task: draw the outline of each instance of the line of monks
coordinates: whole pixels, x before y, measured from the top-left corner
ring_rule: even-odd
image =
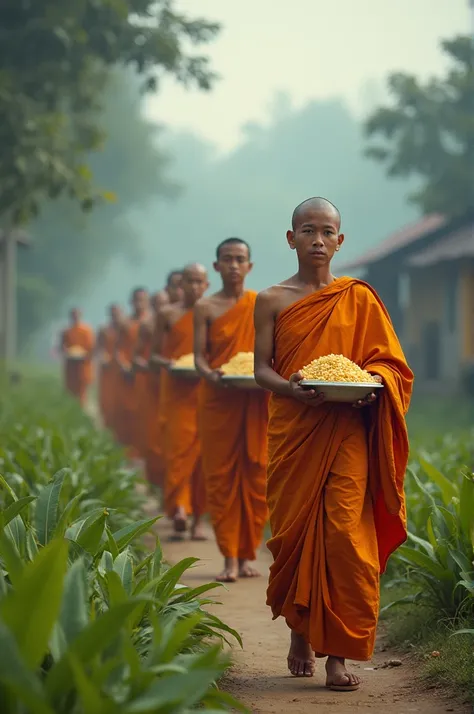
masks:
[[[358,677],[346,669],[345,658],[365,661],[372,656],[379,608],[379,579],[392,552],[407,538],[403,482],[408,456],[408,441],[405,420],[414,381],[384,305],[369,284],[350,278],[334,278],[330,261],[344,243],[339,210],[326,199],[311,198],[296,207],[286,241],[299,260],[296,275],[258,294],[245,288],[245,280],[252,268],[250,245],[240,238],[225,239],[217,248],[214,266],[222,281],[221,290],[207,297],[208,277],[204,266],[194,263],[170,274],[165,290],[150,297],[142,287],[133,290],[130,315],[125,316],[117,305],[110,307],[110,321],[96,334],[82,322],[78,309],[71,312],[71,324],[62,337],[66,388],[84,403],[94,363],[97,359],[99,399],[102,420],[131,455],[144,460],[148,482],[162,489],[165,509],[177,532],[185,532],[191,516],[191,538],[204,538],[199,519],[208,512],[225,567],[217,579],[226,582],[259,575],[252,566],[268,519],[272,528],[268,547],[273,557],[266,598],[275,618],[283,615],[292,633],[287,665],[294,676],[314,676],[315,657],[326,657],[326,685],[335,691],[353,691],[361,685]],[[332,353],[343,354],[377,377],[385,386],[377,400],[373,394],[354,405],[326,403],[322,395],[301,385],[301,368],[317,357]],[[254,352],[255,378],[261,390],[224,387],[221,367],[239,352]],[[177,376],[168,369],[177,359],[192,353],[199,378],[193,382]]]

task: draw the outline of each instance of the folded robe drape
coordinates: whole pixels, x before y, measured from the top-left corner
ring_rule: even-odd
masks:
[[[139,441],[138,412],[139,408],[137,382],[133,376],[128,377],[120,373],[117,384],[116,422],[115,422],[117,437],[120,443],[130,448],[130,455],[135,457],[139,455]],[[125,366],[131,366],[135,352],[141,320],[132,317],[122,328],[117,349],[119,359]]]
[[[178,377],[164,370],[162,376],[160,409],[163,415],[163,439],[166,468],[165,486],[164,490],[166,511],[170,518],[174,516],[178,507],[183,507],[188,514],[202,515],[205,509],[205,488],[201,465],[201,447],[198,433],[197,420],[198,398],[200,382]],[[172,326],[167,335],[165,351],[168,358],[174,360],[193,352],[193,311],[189,310]]]
[[[202,461],[206,487],[207,508],[210,514],[218,546],[223,556],[252,560],[256,559],[256,550],[261,541],[267,514],[265,499],[266,462],[267,458],[266,428],[268,411],[268,397],[265,391],[248,391],[223,387],[203,382],[199,397],[199,428],[202,451]],[[209,329],[208,362],[211,368],[217,369],[239,352],[254,352],[254,334],[253,315],[256,293],[248,290],[232,308],[212,322]]]
[[[113,430],[114,426],[115,403],[118,378],[118,371],[114,361],[114,356],[117,343],[118,333],[117,329],[111,325],[104,327],[101,334],[102,340],[102,351],[101,358],[103,361],[99,368],[98,375],[98,392],[99,406],[104,426]]]
[[[275,617],[284,616],[291,629],[303,635],[318,655],[330,655],[361,660],[369,659],[373,649],[379,602],[379,574],[384,571],[388,557],[406,538],[403,482],[408,456],[408,442],[405,419],[411,395],[413,375],[407,364],[387,312],[377,295],[366,283],[349,278],[339,278],[326,288],[294,303],[279,314],[275,329],[275,371],[286,378],[317,357],[333,353],[345,355],[363,368],[382,377],[384,385],[375,404],[358,411],[350,405],[326,403],[318,407],[307,406],[292,398],[272,394],[269,411],[269,458],[267,491],[272,536],[268,544],[273,556],[267,598]]]

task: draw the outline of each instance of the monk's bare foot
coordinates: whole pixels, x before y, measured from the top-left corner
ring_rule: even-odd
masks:
[[[292,631],[290,648],[288,656],[288,667],[292,675],[296,677],[310,677],[314,676],[315,666],[315,660],[314,655],[309,644],[305,641],[304,637]]]
[[[204,530],[201,524],[194,522],[191,529],[191,540],[196,541],[204,541],[208,540]]]
[[[234,583],[237,581],[238,573],[238,564],[237,559],[233,558],[225,558],[224,570],[216,578],[216,582],[229,583]]]
[[[344,658],[328,657],[326,664],[326,669],[327,675],[326,686],[334,691],[355,691],[360,687],[361,681],[359,677],[347,671]]]
[[[178,507],[173,519],[173,525],[175,533],[182,533],[186,531],[187,525],[187,513],[183,507]]]
[[[249,578],[260,577],[261,574],[249,564],[249,561],[245,560],[239,560],[239,570],[238,574],[240,578]]]

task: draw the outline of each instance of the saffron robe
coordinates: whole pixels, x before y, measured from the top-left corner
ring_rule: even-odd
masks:
[[[166,470],[164,486],[165,508],[168,515],[173,518],[178,507],[183,507],[187,513],[196,516],[202,515],[205,509],[205,488],[201,465],[201,447],[198,432],[197,416],[200,382],[181,378],[163,370],[161,388],[160,410],[164,416],[162,432]],[[193,311],[189,310],[173,325],[168,333],[164,352],[169,359],[174,360],[193,352]]]
[[[120,371],[118,380],[117,393],[116,420],[115,424],[118,441],[123,445],[129,447],[129,456],[134,457],[139,456],[139,443],[138,412],[139,408],[137,383],[134,375],[126,376]],[[117,347],[117,353],[121,363],[131,368],[137,342],[141,319],[131,318],[122,328]]]
[[[99,406],[103,424],[106,428],[114,430],[114,421],[116,394],[117,386],[119,377],[117,367],[114,361],[114,357],[117,344],[118,334],[117,328],[112,325],[107,325],[102,329],[101,336],[102,341],[100,357],[101,361],[98,372],[98,396]]]
[[[62,336],[62,345],[63,349],[68,350],[74,347],[80,347],[87,352],[87,356],[83,359],[69,359],[66,354],[64,361],[64,382],[66,390],[73,396],[80,401],[81,405],[85,404],[87,393],[87,389],[93,380],[92,352],[94,348],[95,340],[94,332],[90,326],[84,323],[80,323],[65,330]]]
[[[207,508],[210,515],[218,546],[223,556],[252,560],[256,559],[256,551],[261,541],[267,516],[265,493],[267,450],[266,432],[268,413],[268,395],[265,391],[229,389],[203,381],[199,396],[199,428],[201,441],[203,470],[205,479]],[[239,352],[254,352],[254,332],[253,315],[256,293],[248,290],[234,306],[211,323],[208,334],[209,352],[207,356],[209,366],[213,369],[219,368]]]
[[[378,401],[360,411],[347,404],[325,403],[317,407],[305,405],[293,398],[273,394],[270,401],[268,434],[269,454],[267,494],[272,537],[267,544],[275,560],[271,567],[267,598],[274,617],[284,616],[290,628],[305,638],[317,655],[366,660],[372,656],[379,605],[379,574],[384,571],[388,557],[407,538],[403,484],[408,457],[408,441],[405,418],[411,396],[413,375],[407,364],[387,312],[377,295],[366,283],[349,278],[339,278],[327,287],[296,302],[281,312],[276,320],[274,370],[286,379],[315,358],[332,353],[346,356],[363,368],[382,377],[384,386],[378,393]]]

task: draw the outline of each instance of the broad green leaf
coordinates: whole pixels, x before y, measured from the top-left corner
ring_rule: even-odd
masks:
[[[433,483],[437,485],[440,490],[445,505],[449,505],[455,497],[459,495],[456,485],[452,483],[434,466],[426,458],[419,458],[420,464],[423,470]]]
[[[10,523],[10,521],[22,512],[30,503],[37,498],[33,496],[28,496],[22,498],[15,501],[3,511],[3,525],[5,526]]]
[[[104,651],[117,636],[122,628],[126,627],[129,618],[135,610],[142,605],[142,601],[138,598],[133,599],[116,605],[90,623],[76,638],[70,645],[69,651],[84,665],[93,660],[100,652]],[[71,675],[69,660],[67,655],[54,665],[48,675],[46,686],[50,697],[56,697],[59,693],[63,694],[71,689],[71,685],[68,681]]]
[[[7,536],[3,530],[0,534],[0,553],[11,581],[15,586],[20,578],[24,567],[24,562],[13,540]]]
[[[41,551],[33,562],[26,565],[13,590],[0,602],[0,615],[15,637],[21,654],[28,667],[35,668],[40,664],[46,652],[49,638],[60,609],[64,575],[66,570],[67,558],[67,545],[65,541],[53,541]]]
[[[113,534],[114,540],[116,541],[117,547],[120,552],[132,541],[147,532],[160,517],[158,516],[150,519],[139,521],[123,528]]]
[[[450,574],[433,558],[413,548],[406,546],[401,546],[398,550],[398,554],[407,561],[423,569],[436,578],[442,581],[450,579]]]
[[[474,476],[470,475],[462,475],[461,479],[459,510],[460,522],[462,531],[469,540],[474,534]]]
[[[64,588],[61,607],[60,619],[60,623],[66,639],[70,644],[88,624],[89,605],[87,588],[86,571],[83,560],[79,559],[69,568],[64,581]]]
[[[105,574],[105,583],[106,581],[109,595],[109,603],[110,607],[119,603],[127,601],[127,593],[122,582],[119,574],[114,570],[113,570]]]
[[[61,514],[58,521],[55,533],[55,535],[59,537],[65,535],[67,529],[76,518],[81,500],[83,498],[84,492],[82,491],[75,495],[68,503]]]
[[[82,527],[74,540],[85,550],[94,556],[96,555],[101,543],[102,538],[104,534],[105,526],[108,514],[107,510],[104,509],[103,511],[85,520]]]
[[[69,662],[82,706],[84,712],[88,714],[109,714],[109,712],[117,712],[116,704],[110,700],[105,700],[102,696],[100,690],[96,687],[92,678],[86,674],[83,667],[77,657],[70,653],[69,658]]]
[[[58,519],[59,499],[65,476],[69,473],[69,469],[63,469],[55,475],[53,481],[41,490],[36,506],[35,515],[35,520],[36,532],[38,540],[41,545],[47,545],[53,537]]]
[[[22,518],[18,515],[13,518],[5,527],[4,532],[14,544],[21,557],[24,558],[26,554],[26,529]]]
[[[17,502],[18,498],[15,492],[8,483],[2,475],[0,475],[0,484],[4,490],[8,493],[12,500]]]
[[[103,551],[98,567],[98,572],[103,576],[108,572],[114,569],[114,563],[112,555],[109,551]]]
[[[133,563],[128,549],[124,549],[115,560],[113,565],[113,569],[119,576],[124,589],[127,595],[131,595],[133,588]]]
[[[15,696],[27,709],[30,714],[54,714],[53,710],[48,704],[40,681],[36,674],[28,669],[23,662],[17,643],[12,633],[4,623],[0,620],[0,680]],[[19,711],[17,706],[14,711]]]

